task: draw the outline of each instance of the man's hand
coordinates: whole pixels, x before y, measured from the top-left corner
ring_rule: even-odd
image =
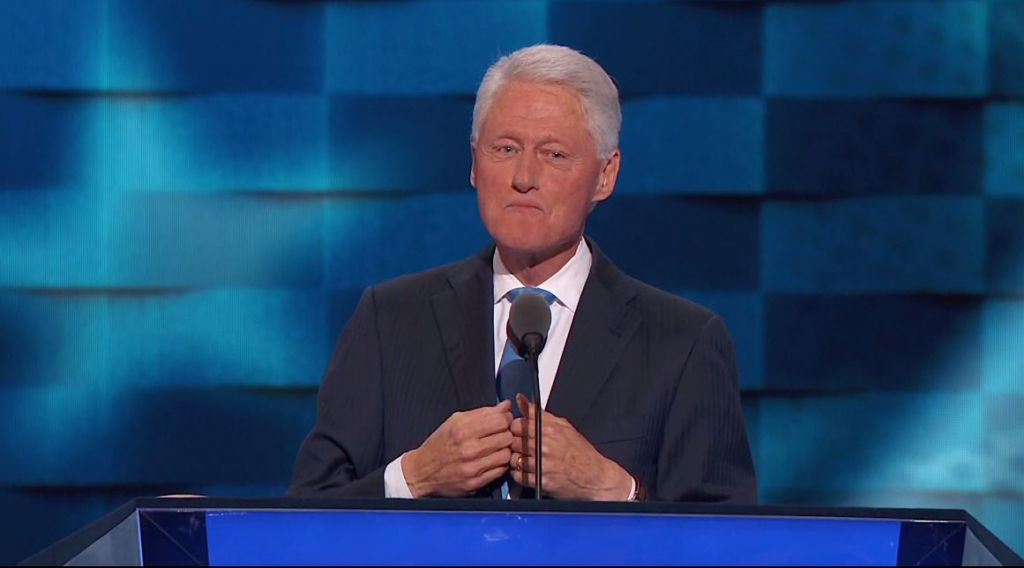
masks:
[[[624,501],[629,498],[632,481],[630,474],[617,464],[601,455],[567,420],[544,411],[542,423],[543,480],[542,489],[545,494],[560,499],[604,501]],[[512,476],[517,483],[527,487],[535,486],[535,436],[534,407],[523,395],[517,395],[517,403],[525,418],[515,419],[510,427],[514,438],[509,465],[512,469]]]
[[[450,417],[418,448],[406,454],[402,460],[402,471],[413,497],[439,496],[458,497],[473,493],[501,476],[508,470],[511,453],[510,449],[513,439],[510,429],[512,418],[510,401],[503,401],[496,406],[480,408],[472,411],[455,413]]]

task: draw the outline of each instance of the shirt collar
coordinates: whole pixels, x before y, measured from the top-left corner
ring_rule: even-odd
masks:
[[[592,254],[585,240],[581,238],[574,256],[556,273],[537,287],[542,288],[552,293],[560,304],[575,312],[591,269],[593,259]],[[504,265],[496,248],[492,259],[494,278],[494,304],[498,303],[513,289],[524,286]]]

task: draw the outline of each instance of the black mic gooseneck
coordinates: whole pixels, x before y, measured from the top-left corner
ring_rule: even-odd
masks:
[[[507,327],[509,337],[517,353],[529,363],[531,371],[533,387],[533,401],[535,412],[535,488],[537,501],[542,499],[542,415],[538,360],[539,356],[545,345],[551,322],[551,311],[547,301],[539,294],[530,292],[521,294],[512,304]]]
[[[536,345],[540,342],[530,342],[524,341],[527,345],[527,358],[530,362],[533,384],[535,411],[535,457],[536,473],[535,484],[536,500],[542,500],[542,448],[541,444],[542,432],[542,412],[540,394],[541,392],[539,380],[539,353],[542,349],[542,345]],[[532,334],[527,338],[532,339],[537,336]]]

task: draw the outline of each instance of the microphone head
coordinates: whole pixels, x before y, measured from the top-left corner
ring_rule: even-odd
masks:
[[[541,295],[531,292],[526,292],[518,296],[512,304],[507,326],[508,336],[518,354],[525,358],[528,354],[537,355],[542,351],[549,333],[552,318],[550,307],[547,302]]]

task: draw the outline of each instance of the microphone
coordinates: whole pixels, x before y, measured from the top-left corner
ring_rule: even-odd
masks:
[[[539,294],[527,292],[520,295],[512,304],[507,326],[507,335],[513,347],[520,356],[529,363],[533,381],[533,401],[535,405],[535,458],[536,468],[535,489],[537,501],[542,498],[542,442],[542,415],[539,379],[538,358],[546,343],[552,319],[548,302]]]
[[[518,354],[526,360],[527,355],[534,356],[539,355],[546,343],[552,319],[550,308],[547,302],[541,295],[531,292],[526,292],[519,295],[512,304],[507,326],[508,336]]]

